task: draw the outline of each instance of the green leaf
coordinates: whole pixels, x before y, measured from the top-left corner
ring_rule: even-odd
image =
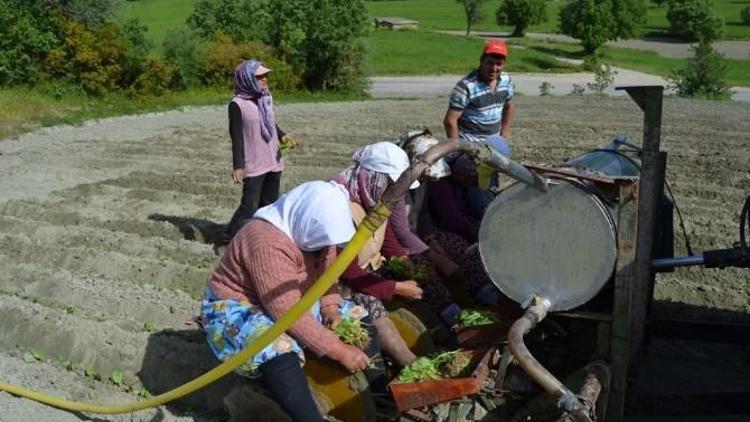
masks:
[[[36,349],[31,349],[31,354],[34,359],[41,362],[45,360],[45,355],[43,351]]]
[[[109,378],[110,382],[114,385],[118,386],[122,386],[124,378],[124,376],[123,372],[117,369],[114,369],[111,374]]]
[[[146,332],[152,332],[156,330],[156,326],[154,323],[150,322],[145,322],[143,327]]]

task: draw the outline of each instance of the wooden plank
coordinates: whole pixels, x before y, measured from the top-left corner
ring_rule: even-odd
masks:
[[[618,221],[618,257],[615,277],[613,313],[610,354],[612,374],[610,385],[609,402],[606,411],[606,420],[610,422],[618,422],[623,419],[628,381],[632,332],[631,327],[631,289],[634,276],[635,246],[637,218],[638,209],[635,194],[638,184],[634,182],[620,186]]]

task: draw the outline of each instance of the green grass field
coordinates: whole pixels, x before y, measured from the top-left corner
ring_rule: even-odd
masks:
[[[420,21],[420,29],[447,30],[466,30],[465,16],[461,5],[454,0],[399,0],[397,1],[367,1],[366,4],[371,17],[402,17]],[[499,2],[495,1],[488,1],[483,4],[482,9],[483,21],[472,26],[472,30],[493,31],[508,31],[513,28],[498,26],[495,17]],[[531,27],[528,31],[537,32],[558,32],[558,12],[561,1],[553,0],[548,3],[548,13],[549,21],[539,25]]]
[[[750,39],[750,25],[745,24],[741,21],[740,12],[744,7],[750,7],[750,0],[713,0],[715,13],[724,19],[725,25],[725,30],[724,39]],[[668,36],[669,21],[665,18],[668,10],[666,4],[660,7],[650,3],[648,12],[647,21],[643,28],[644,36]]]
[[[153,42],[155,46],[155,51],[161,51],[161,44],[168,30],[173,27],[177,27],[186,25],[186,19],[190,15],[197,0],[140,0],[136,1],[125,1],[121,2],[121,7],[118,13],[118,20],[122,22],[135,18],[148,26],[147,38]]]
[[[610,65],[662,76],[669,76],[671,72],[684,66],[686,61],[682,59],[664,58],[653,52],[620,48],[608,48],[603,48],[604,62]],[[544,54],[575,59],[583,59],[582,48],[574,44],[524,39],[512,40],[512,45],[521,45]],[[740,60],[728,59],[727,83],[732,86],[750,86],[750,60]]]
[[[466,73],[477,65],[484,41],[476,38],[459,37],[432,32],[420,31],[396,31],[376,30],[368,37],[368,44],[370,49],[369,62],[371,73],[379,75],[459,74]],[[519,49],[511,50],[511,58],[506,69],[513,72],[568,72],[576,71],[575,67],[560,62],[548,53],[532,49]]]
[[[465,30],[466,26],[462,7],[454,0],[400,0],[398,1],[367,1],[367,7],[372,17],[382,17],[393,16],[409,18],[420,21],[420,28],[427,29],[456,30]],[[740,11],[745,7],[750,6],[750,0],[713,0],[716,13],[724,19],[726,24],[726,38],[735,39],[750,39],[750,25],[744,25],[740,19]],[[666,36],[669,24],[666,18],[667,9],[666,5],[657,8],[653,3],[649,3],[647,21],[643,29],[645,34],[651,36]],[[548,21],[542,24],[529,27],[528,32],[536,32],[555,33],[559,32],[559,10],[566,2],[562,0],[550,0],[547,7]],[[490,31],[508,31],[512,28],[498,26],[495,21],[495,13],[499,3],[495,1],[488,1],[483,5],[482,12],[485,17],[484,21],[475,25],[472,29]]]

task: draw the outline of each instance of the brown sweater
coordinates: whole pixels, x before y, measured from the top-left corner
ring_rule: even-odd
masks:
[[[247,300],[252,304],[259,305],[276,321],[297,303],[303,294],[333,261],[336,256],[336,247],[330,247],[318,252],[302,252],[287,235],[268,222],[258,219],[251,219],[236,235],[228,246],[217,268],[207,284],[223,299]],[[322,325],[308,311],[287,332],[319,356],[326,355],[331,346],[339,341],[336,335]],[[334,285],[321,299],[321,306],[340,303],[341,298],[338,292],[338,286]]]

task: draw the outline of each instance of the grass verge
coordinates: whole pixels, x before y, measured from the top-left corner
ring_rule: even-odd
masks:
[[[173,93],[160,97],[133,98],[117,94],[113,94],[102,97],[92,97],[72,90],[62,94],[60,87],[43,86],[32,88],[13,88],[0,90],[0,140],[43,127],[61,124],[78,124],[90,119],[151,112],[165,111],[186,106],[220,105],[227,102],[231,96],[231,90],[215,88],[202,88]],[[308,93],[304,92],[290,93],[273,93],[276,104],[296,102],[323,102],[361,100],[368,97],[360,95],[329,93]]]
[[[371,73],[377,75],[463,74],[476,67],[485,41],[474,37],[463,37],[424,31],[391,31],[379,30],[373,32],[367,40],[370,49],[369,62]],[[511,72],[551,72],[560,73],[577,71],[577,67],[557,61],[552,55],[540,50],[520,48],[512,50],[506,69]]]
[[[653,52],[630,49],[605,47],[602,49],[604,62],[610,65],[662,76],[669,76],[673,70],[683,67],[686,63],[686,59],[665,58]],[[577,44],[525,39],[514,39],[510,45],[519,45],[538,52],[555,56],[577,59],[583,59],[583,53],[581,47]],[[725,59],[728,64],[727,81],[730,86],[750,86],[750,60]]]

